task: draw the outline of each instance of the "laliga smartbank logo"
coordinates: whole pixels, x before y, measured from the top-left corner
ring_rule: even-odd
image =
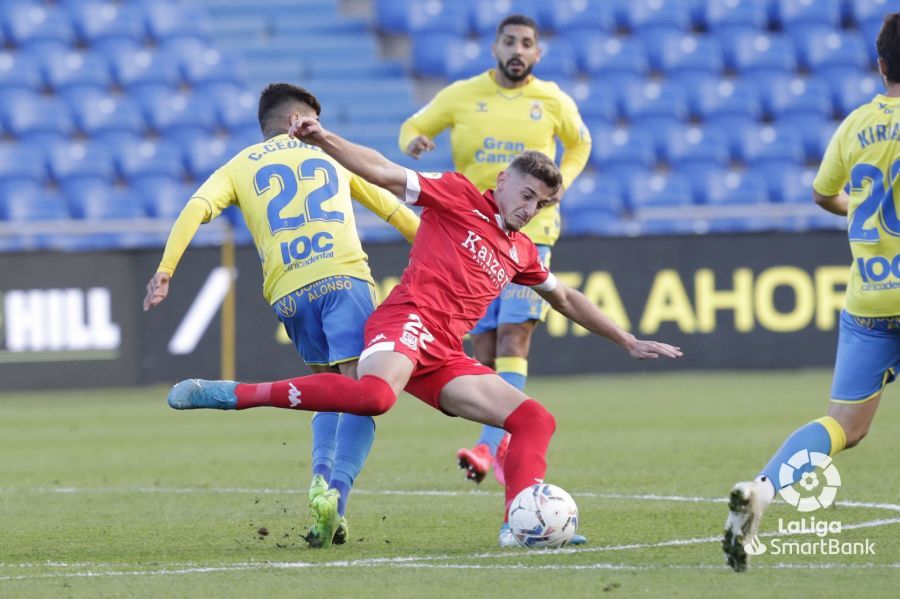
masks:
[[[743,546],[748,555],[758,556],[768,552],[772,555],[824,555],[828,556],[843,555],[848,556],[875,555],[875,543],[866,538],[863,542],[843,542],[838,538],[828,536],[842,534],[842,523],[838,520],[817,519],[814,515],[793,520],[778,519],[778,535],[814,535],[818,538],[812,541],[790,540],[774,537],[764,544],[756,534]],[[793,506],[803,515],[833,506],[841,481],[840,474],[828,455],[801,449],[780,466],[778,492],[784,501]]]

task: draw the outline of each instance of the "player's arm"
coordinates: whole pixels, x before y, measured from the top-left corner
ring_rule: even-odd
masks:
[[[385,189],[400,198],[405,197],[407,186],[407,169],[389,160],[378,152],[370,148],[353,143],[326,129],[314,118],[300,117],[292,123],[289,135],[306,143],[317,146],[351,172],[361,177],[372,184]]]
[[[187,203],[174,223],[167,240],[161,261],[156,272],[147,284],[147,293],[143,302],[143,309],[147,311],[160,304],[167,297],[170,281],[180,260],[201,224],[208,222],[229,205],[234,197],[234,190],[230,178],[224,169],[219,169],[208,179]]]
[[[385,190],[371,184],[356,175],[352,175],[350,179],[351,197],[398,230],[411,245],[414,240],[419,224],[419,217],[404,204]]]
[[[425,152],[433,150],[435,145],[432,139],[452,124],[452,111],[450,107],[450,95],[446,88],[436,95],[434,99],[404,122],[401,126],[399,136],[399,145],[401,150],[410,156],[417,159]]]
[[[835,132],[828,145],[812,185],[812,192],[813,200],[821,207],[827,211],[840,216],[847,216],[849,196],[843,189],[849,177],[849,169],[843,155],[842,146],[843,133],[846,129],[846,121],[843,122]]]
[[[680,348],[665,343],[638,339],[633,335],[620,327],[583,294],[559,281],[551,273],[544,283],[531,287],[556,310],[574,322],[624,348],[632,357],[640,359],[653,359],[661,357],[677,358],[683,355]]]
[[[563,188],[567,189],[582,172],[589,158],[592,145],[591,137],[582,120],[574,101],[568,96],[563,94],[560,104],[561,108],[561,116],[559,128],[556,132],[564,148],[560,163],[560,170],[563,180]]]

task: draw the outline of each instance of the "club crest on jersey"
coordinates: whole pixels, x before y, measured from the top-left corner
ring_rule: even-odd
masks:
[[[542,118],[543,110],[542,103],[539,101],[534,101],[531,107],[530,117],[534,120],[539,120]]]
[[[476,108],[476,112],[488,112],[487,106],[486,102],[477,102]]]
[[[502,264],[495,254],[492,248],[486,244],[482,243],[482,238],[474,232],[469,229],[467,238],[460,244],[470,252],[470,258],[478,264],[481,268],[489,277],[494,285],[498,288],[503,288],[509,281],[509,276]]]

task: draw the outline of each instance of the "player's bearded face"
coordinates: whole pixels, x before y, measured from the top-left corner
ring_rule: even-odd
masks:
[[[507,25],[497,39],[494,45],[494,50],[497,60],[498,69],[508,80],[516,82],[524,80],[531,74],[532,70],[540,55],[540,51],[535,38],[534,32],[530,27],[518,25]]]

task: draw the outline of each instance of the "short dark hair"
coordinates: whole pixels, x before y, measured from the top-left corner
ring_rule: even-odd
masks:
[[[307,90],[301,87],[286,83],[274,83],[267,86],[261,93],[258,108],[258,118],[261,129],[265,130],[267,121],[271,117],[273,112],[282,107],[285,103],[293,100],[306,104],[314,110],[317,116],[321,114],[321,105],[315,96]]]
[[[528,150],[519,155],[510,163],[509,168],[512,168],[523,174],[531,175],[542,182],[555,194],[562,184],[562,176],[559,169],[552,159],[541,152],[533,150]]]
[[[888,81],[894,83],[900,83],[900,12],[887,15],[879,32],[876,41],[877,54],[885,62],[885,75]]]
[[[539,35],[538,28],[536,21],[530,17],[522,14],[513,14],[504,18],[499,24],[496,31],[496,38],[499,38],[502,34],[504,28],[508,25],[519,25],[531,28],[534,32],[535,40],[537,40]]]

